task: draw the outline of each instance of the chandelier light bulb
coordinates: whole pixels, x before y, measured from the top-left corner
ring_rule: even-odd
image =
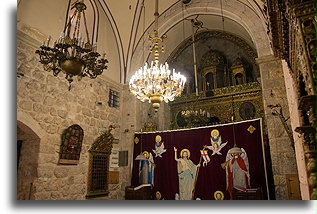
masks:
[[[174,69],[171,73],[168,63],[161,64],[152,61],[149,67],[147,63],[137,71],[135,73],[131,78],[129,82],[129,87],[132,94],[136,96],[139,100],[143,102],[147,101],[153,105],[155,111],[157,111],[162,101],[167,103],[174,100],[177,96],[181,95],[185,85],[186,81],[186,77],[180,74],[180,72],[176,73]]]

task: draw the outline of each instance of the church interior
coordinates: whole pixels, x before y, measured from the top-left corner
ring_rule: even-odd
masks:
[[[17,0],[17,48],[16,52],[17,74],[17,161],[16,200],[316,200],[316,175],[315,162],[316,130],[315,126],[316,82],[316,1],[309,0],[83,0]]]

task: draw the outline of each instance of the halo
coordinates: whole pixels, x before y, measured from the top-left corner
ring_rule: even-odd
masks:
[[[188,159],[190,156],[190,151],[187,149],[182,149],[180,153],[181,158],[184,151],[185,152],[186,151],[188,155]]]
[[[136,144],[140,143],[139,142],[139,138],[137,137],[135,137],[134,142]]]
[[[148,151],[143,151],[143,153],[141,154],[145,155],[146,158],[149,158],[149,154]]]
[[[162,141],[160,140],[162,139],[160,135],[157,135],[155,138],[155,140],[157,143]]]
[[[217,136],[219,136],[219,131],[216,129],[215,129],[211,131],[211,135],[212,137]]]
[[[156,193],[157,196],[158,194],[158,200],[161,199],[161,194],[158,190]]]
[[[214,196],[215,200],[223,200],[224,199],[224,195],[222,191],[219,190],[214,192]],[[219,199],[216,197],[218,193],[221,195],[221,198]]]

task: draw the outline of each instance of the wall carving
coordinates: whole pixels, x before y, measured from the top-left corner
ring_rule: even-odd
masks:
[[[187,128],[210,125],[235,121],[244,121],[242,120],[264,117],[261,87],[259,83],[254,82],[241,85],[219,88],[211,90],[213,95],[207,98],[202,91],[197,98],[195,94],[187,95],[183,95],[177,98],[174,102],[170,103],[172,129]],[[246,110],[245,105],[252,106],[255,108]],[[192,117],[188,116],[192,113]],[[188,112],[186,116],[186,111]]]

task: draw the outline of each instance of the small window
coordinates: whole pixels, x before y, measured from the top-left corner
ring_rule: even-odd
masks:
[[[109,107],[115,108],[119,108],[119,92],[113,91],[115,90],[110,89],[109,94],[109,102],[108,100]]]

